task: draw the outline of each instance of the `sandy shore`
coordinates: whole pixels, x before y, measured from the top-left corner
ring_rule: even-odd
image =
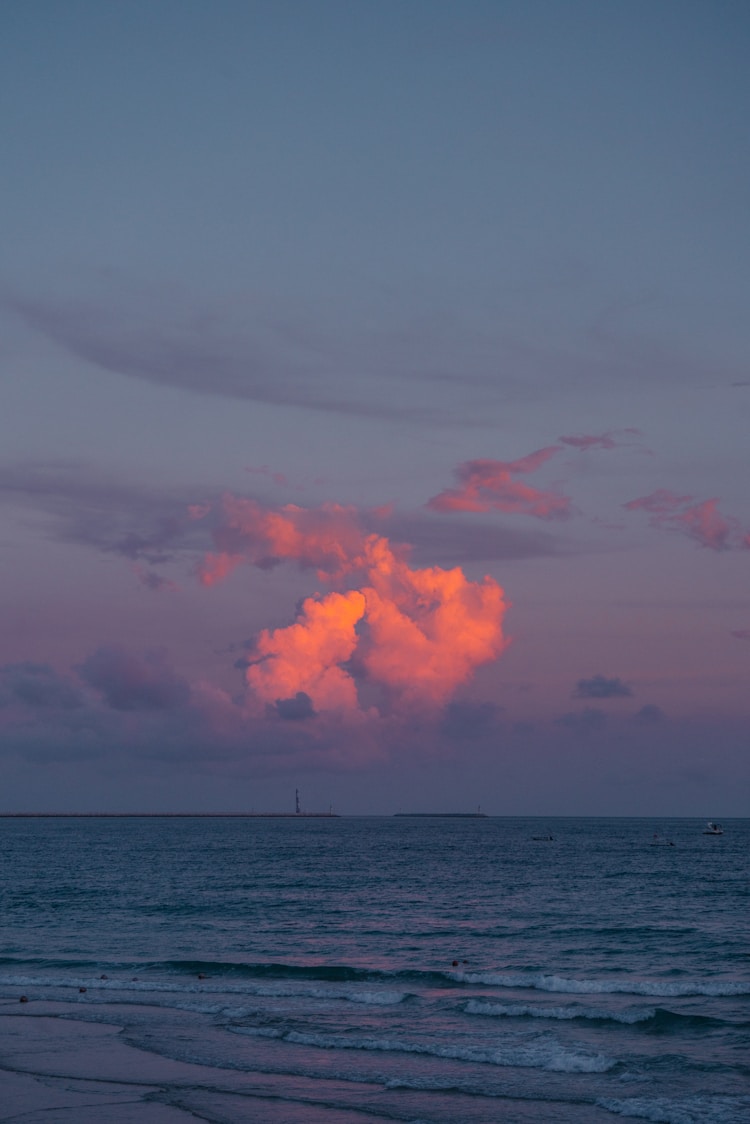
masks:
[[[115,1008],[97,1014],[113,1021],[93,1022],[71,1017],[71,1005],[47,1002],[0,1003],[0,1120],[39,1124],[182,1124],[199,1119],[237,1124],[362,1124],[373,1119],[369,1113],[317,1103],[304,1096],[295,1101],[294,1079],[281,1075],[254,1074],[180,1062],[129,1045],[122,1037],[123,1027]],[[372,1092],[363,1088],[363,1102],[371,1098]]]

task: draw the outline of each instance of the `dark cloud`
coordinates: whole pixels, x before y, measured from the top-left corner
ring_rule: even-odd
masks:
[[[295,696],[289,698],[276,700],[274,706],[269,709],[285,720],[298,721],[316,717],[316,712],[310,697],[305,691],[298,691]]]
[[[601,675],[596,675],[589,679],[579,679],[572,696],[576,698],[595,698],[600,699],[618,697],[630,697],[633,693],[632,689],[618,678],[609,679]]]
[[[32,708],[44,708],[70,710],[83,706],[83,699],[79,690],[65,678],[58,675],[49,665],[29,662],[5,665],[0,671],[0,704],[18,701]]]
[[[383,395],[369,401],[354,401],[343,392],[344,385],[351,386],[352,356],[337,355],[333,341],[309,338],[294,325],[256,310],[245,310],[243,327],[236,327],[220,314],[187,312],[176,309],[171,298],[162,299],[147,309],[143,297],[134,300],[132,295],[114,294],[96,301],[55,298],[28,298],[6,292],[3,303],[23,318],[31,327],[76,357],[102,370],[198,394],[320,410],[339,414],[417,420],[436,420],[437,410],[423,407],[406,407],[397,394],[390,406]]]
[[[581,733],[586,733],[601,729],[606,723],[606,716],[603,711],[589,707],[581,711],[567,713],[556,720],[557,724]]]
[[[663,721],[665,717],[663,710],[655,704],[646,704],[638,710],[634,716],[635,721],[644,724],[654,724]]]
[[[188,495],[167,494],[133,485],[86,465],[68,461],[50,461],[0,465],[0,501],[44,513],[53,519],[51,534],[60,541],[76,543],[153,565],[173,561],[181,552],[193,553],[205,547],[205,531],[190,518],[188,506],[196,497],[194,488]],[[146,573],[145,583],[153,588],[167,580]],[[144,581],[143,573],[136,570],[139,580]]]
[[[485,735],[496,726],[498,719],[503,712],[503,708],[491,703],[450,702],[445,708],[441,725],[442,732],[452,741],[475,740]]]
[[[75,669],[84,681],[101,693],[108,705],[114,709],[124,711],[178,709],[188,705],[192,691],[187,681],[177,676],[169,666],[163,653],[159,651],[150,651],[139,657],[117,647],[101,647]]]
[[[560,539],[545,530],[502,527],[492,520],[479,519],[473,522],[468,519],[462,522],[460,534],[456,533],[455,518],[429,514],[393,512],[377,518],[366,514],[364,520],[373,531],[387,535],[391,541],[408,543],[412,545],[411,558],[416,565],[434,565],[436,561],[445,566],[455,566],[496,560],[559,556],[568,553],[570,548],[562,544]]]

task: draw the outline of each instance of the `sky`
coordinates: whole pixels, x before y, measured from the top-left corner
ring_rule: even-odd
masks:
[[[0,811],[293,811],[295,788],[307,812],[483,811],[495,815],[743,816],[750,796],[750,513],[747,436],[750,413],[749,9],[733,0],[172,0],[23,0],[0,12],[0,245],[0,620]]]

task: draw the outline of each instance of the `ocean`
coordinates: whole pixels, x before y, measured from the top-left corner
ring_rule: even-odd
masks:
[[[0,818],[0,1118],[33,1124],[188,1121],[333,1124],[397,1121],[421,1124],[609,1122],[630,1119],[677,1124],[734,1124],[750,1121],[750,905],[749,896],[750,820],[725,821],[723,836],[707,837],[699,820],[352,817],[263,819],[210,817],[56,818]]]

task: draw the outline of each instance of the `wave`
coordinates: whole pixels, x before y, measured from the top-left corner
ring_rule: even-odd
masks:
[[[529,1017],[562,1020],[572,1020],[576,1019],[612,1021],[628,1025],[652,1021],[657,1015],[656,1007],[617,1012],[577,1006],[556,1007],[550,1006],[536,1006],[525,1004],[498,1004],[476,1000],[470,1000],[465,1008],[466,1013],[486,1016],[503,1017]]]
[[[685,981],[645,980],[578,979],[542,974],[533,975],[524,973],[501,974],[493,972],[455,973],[464,983],[516,989],[527,988],[554,993],[583,994],[627,994],[657,997],[685,997],[694,996],[717,997],[730,997],[750,994],[750,981],[724,980],[695,980]]]
[[[596,1100],[598,1106],[621,1116],[642,1119],[658,1124],[746,1124],[750,1113],[750,1096],[733,1097],[729,1096],[694,1096],[671,1099],[665,1097],[603,1098]]]
[[[316,981],[335,984],[356,983],[409,983],[423,987],[445,988],[480,985],[499,988],[530,989],[554,993],[579,994],[625,994],[656,997],[726,997],[750,995],[750,980],[676,980],[612,978],[580,979],[558,976],[554,974],[525,971],[499,972],[490,970],[440,969],[403,969],[389,970],[330,964],[251,963],[191,960],[113,962],[86,960],[31,960],[0,957],[0,968],[32,966],[39,970],[56,970],[92,973],[102,971],[132,975],[145,973],[178,978],[190,977],[214,981],[250,980]]]
[[[323,1049],[377,1051],[427,1055],[440,1058],[501,1066],[536,1068],[558,1072],[577,1073],[604,1073],[618,1064],[615,1059],[565,1047],[554,1041],[542,1040],[510,1046],[470,1047],[405,1042],[398,1039],[367,1037],[357,1038],[346,1035],[315,1034],[269,1028],[230,1027],[233,1033],[254,1037],[265,1037],[278,1039],[295,1044]]]
[[[234,995],[268,998],[310,998],[327,1001],[335,1000],[375,1006],[391,1006],[399,1004],[411,998],[410,993],[391,989],[370,989],[335,987],[325,988],[278,984],[251,984],[213,983],[207,980],[179,984],[161,980],[82,978],[16,975],[0,977],[0,985],[29,988],[59,988],[80,990],[83,986],[87,992],[130,992],[144,995],[167,994],[171,995],[200,994]],[[221,1004],[214,1009],[222,1009]]]
[[[730,1025],[724,1020],[704,1015],[684,1014],[659,1007],[638,1007],[619,1011],[582,1006],[575,1004],[565,1006],[539,1005],[515,1003],[503,1004],[479,1000],[469,1000],[464,1009],[466,1013],[492,1017],[526,1017],[559,1020],[578,1020],[609,1021],[625,1025],[635,1025],[662,1031],[690,1028],[702,1029]]]

